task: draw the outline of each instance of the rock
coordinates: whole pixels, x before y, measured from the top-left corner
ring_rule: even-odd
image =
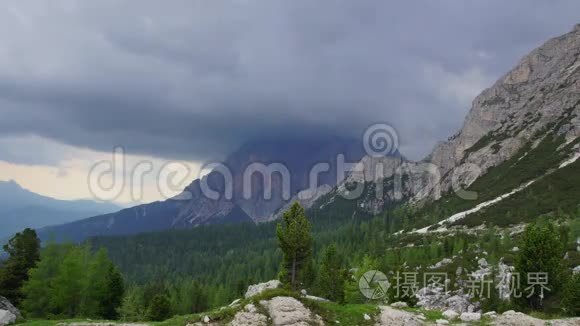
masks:
[[[452,263],[453,261],[453,260],[449,258],[445,258],[433,265],[428,267],[428,269],[435,269],[440,268],[447,265]]]
[[[432,191],[422,198],[417,196],[412,200],[416,202],[427,197],[438,199],[456,184],[471,185],[476,178],[472,175],[459,176],[452,171],[461,170],[462,166],[476,165],[481,176],[491,168],[514,157],[533,135],[561,119],[569,107],[576,114],[580,111],[580,107],[574,104],[580,99],[577,81],[580,75],[578,67],[578,55],[580,51],[580,32],[576,28],[573,32],[551,39],[522,58],[517,66],[488,88],[484,90],[473,100],[471,109],[461,130],[447,141],[439,143],[426,160],[439,168],[439,175],[443,176],[440,182],[441,187],[425,186],[438,191]],[[571,139],[577,136],[579,131],[576,125],[564,134],[565,139]],[[473,146],[493,131],[493,138],[480,142],[478,147]]]
[[[442,313],[442,315],[448,320],[452,320],[456,319],[459,315],[460,314],[453,310],[447,310]]]
[[[266,301],[261,301],[260,304],[264,306],[268,311],[274,325],[286,325],[305,326],[317,322],[312,316],[311,311],[304,306],[301,302],[291,297],[276,297]]]
[[[482,317],[489,318],[489,319],[493,319],[497,318],[497,313],[494,311],[489,311],[491,312],[487,312],[482,315]]]
[[[516,312],[512,310],[509,310],[498,316],[494,320],[492,324],[502,326],[518,326],[522,325],[529,326],[544,326],[548,324],[545,320],[538,319],[525,314],[520,312]],[[580,325],[580,318],[568,318],[564,319],[553,319],[549,321],[549,325],[554,326],[575,326]]]
[[[444,319],[438,319],[437,321],[436,319],[436,324],[441,325],[448,325],[449,323],[450,322]]]
[[[146,324],[132,324],[134,323],[128,324],[119,324],[111,322],[112,323],[99,323],[91,322],[89,318],[87,322],[63,323],[58,323],[57,326],[150,326]],[[201,325],[200,323],[196,323],[192,325]]]
[[[2,296],[0,296],[0,310],[5,310],[10,312],[14,315],[15,315],[17,319],[23,318],[20,312],[15,306],[11,304],[9,300]]]
[[[468,307],[472,304],[471,303],[467,294],[457,294],[447,299],[445,302],[447,309],[449,309],[459,313],[466,312],[468,311]]]
[[[330,302],[330,300],[323,298],[310,295],[307,295],[303,296],[304,298],[309,299],[314,301],[325,302]]]
[[[265,315],[254,312],[250,312],[240,311],[234,317],[234,318],[230,324],[232,326],[268,326],[268,319]]]
[[[307,295],[307,291],[303,289],[302,291],[301,289],[301,293],[304,297],[305,296]]]
[[[580,273],[580,265],[579,265],[573,268],[573,274],[577,274]]]
[[[371,320],[371,317],[367,314],[365,313],[363,316],[364,320]]]
[[[478,321],[481,319],[481,314],[479,313],[473,313],[465,312],[461,314],[459,318],[463,321],[465,322]]]
[[[208,317],[207,315],[203,317],[203,322],[207,324],[208,323],[211,321],[209,317],[209,315]]]
[[[245,311],[252,313],[256,313],[257,311],[257,309],[254,304],[248,304],[244,307]]]
[[[479,268],[484,268],[488,267],[488,264],[486,259],[484,258],[482,258],[478,260],[478,265],[481,267]]]
[[[511,251],[514,252],[518,252],[519,251],[519,247],[516,246],[512,248]]]
[[[408,304],[406,302],[402,302],[401,301],[397,302],[390,304],[391,307],[399,309],[406,308],[408,307]]]
[[[253,285],[250,285],[247,290],[245,294],[245,298],[249,298],[257,295],[262,293],[267,290],[272,289],[274,289],[280,287],[281,283],[279,280],[272,280],[267,282]]]
[[[12,324],[16,322],[17,317],[11,312],[7,310],[0,310],[0,325],[2,326]]]
[[[380,306],[381,312],[379,317],[379,321],[378,325],[383,326],[415,326],[424,325],[424,323],[420,320],[413,314],[405,311],[394,309],[388,306]]]
[[[419,314],[418,316],[417,314],[417,318],[420,320],[425,321],[426,319],[426,318],[423,314]]]

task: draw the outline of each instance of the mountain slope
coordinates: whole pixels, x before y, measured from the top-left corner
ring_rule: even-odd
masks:
[[[377,215],[396,204],[406,208],[407,228],[424,227],[513,191],[531,181],[548,175],[565,163],[573,164],[580,154],[580,24],[571,32],[550,40],[523,58],[514,69],[476,97],[462,129],[447,141],[439,144],[427,158],[419,162],[387,162],[388,172],[376,177],[374,165],[386,159],[366,157],[360,164],[365,166],[365,179],[350,178],[333,190],[335,195],[324,198],[314,205],[322,210],[332,210],[333,204],[349,183],[365,183],[365,195],[357,197],[357,205],[352,206],[350,214],[368,212]],[[559,210],[558,200],[552,198],[549,203],[544,201],[542,213]],[[493,207],[503,201],[497,201],[468,220],[473,224],[475,218],[486,219],[482,214],[486,211],[494,211]],[[517,198],[537,189],[535,185],[513,198]],[[378,186],[381,190],[377,196],[366,196]],[[580,185],[571,185],[567,190],[576,194]],[[556,176],[551,176],[539,185],[547,182]],[[532,218],[533,213],[519,219]],[[567,208],[572,209],[573,204],[568,203]]]
[[[119,210],[118,206],[107,203],[102,203],[86,200],[65,201],[42,196],[24,189],[14,181],[0,182],[0,238],[6,237],[27,227],[38,228],[53,224],[65,223],[92,216]]]
[[[231,194],[226,186],[224,174],[218,169],[199,180],[194,180],[180,195],[165,201],[142,205],[117,212],[67,224],[54,226],[43,229],[39,232],[42,239],[54,238],[58,240],[70,240],[79,241],[96,235],[124,235],[172,229],[190,228],[204,225],[246,222],[260,222],[276,219],[276,213],[298,193],[310,187],[309,179],[311,168],[318,163],[329,163],[329,171],[319,174],[318,181],[322,188],[337,184],[337,155],[342,154],[347,162],[358,161],[362,156],[362,146],[359,140],[332,137],[315,139],[295,138],[253,141],[243,146],[227,158],[223,164],[231,174]],[[272,173],[270,184],[263,180],[269,176],[267,169],[260,169],[266,176],[261,176],[259,172],[251,174],[248,182],[244,173],[253,162],[267,165],[281,163],[288,171],[288,179],[285,183],[281,173]],[[203,192],[205,184],[220,196],[211,199]],[[286,183],[289,190],[289,198],[283,196]],[[271,198],[265,198],[265,192],[271,192]]]

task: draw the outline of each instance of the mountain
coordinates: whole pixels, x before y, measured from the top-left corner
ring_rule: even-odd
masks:
[[[42,196],[24,189],[14,181],[0,182],[0,238],[4,238],[27,227],[38,228],[54,224],[65,223],[87,217],[119,210],[118,206],[107,203],[101,203],[88,200],[77,200],[71,201],[59,200]]]
[[[365,167],[365,177],[353,175],[340,184],[316,204],[317,214],[345,209],[344,194],[352,184],[363,184],[364,191],[350,207],[350,214],[362,213],[379,214],[398,204],[411,211],[406,218],[414,221],[409,226],[423,226],[446,219],[445,224],[458,224],[460,220],[470,220],[472,225],[488,222],[509,224],[529,220],[543,214],[548,214],[564,210],[569,214],[578,211],[580,189],[578,161],[580,153],[580,24],[570,32],[550,40],[527,55],[509,72],[475,98],[461,130],[446,141],[438,144],[430,155],[420,162],[406,162],[390,158],[377,158],[365,157],[359,164]],[[387,167],[378,176],[374,173],[377,163]],[[519,217],[505,217],[507,213],[517,208]],[[561,191],[558,196],[538,195],[548,191]],[[510,210],[496,209],[509,204]],[[381,193],[375,196],[377,187]],[[526,203],[523,198],[532,200]]]
[[[317,163],[328,163],[327,171],[318,175],[319,189],[329,188],[337,183],[338,155],[344,155],[346,162],[357,162],[363,155],[363,147],[359,140],[334,137],[327,137],[312,139],[297,136],[283,139],[266,139],[249,142],[228,157],[221,166],[202,178],[195,180],[179,195],[167,200],[125,209],[115,213],[92,217],[88,219],[45,228],[39,231],[41,238],[45,239],[53,237],[59,240],[70,240],[79,241],[91,236],[104,235],[123,235],[172,229],[190,228],[204,225],[246,222],[262,222],[275,219],[281,207],[285,205],[297,194],[309,189],[310,171]],[[269,177],[270,171],[265,166],[277,167],[270,164],[281,164],[288,170],[288,179],[284,180],[284,173],[272,173],[271,182],[265,182],[268,178],[260,175],[260,171]],[[204,184],[217,193],[217,197],[206,196]],[[262,164],[256,173],[248,172],[253,163]],[[266,198],[265,193],[271,193],[271,198]],[[231,178],[231,182],[226,183],[225,178]],[[226,168],[228,173],[220,172]],[[231,184],[231,189],[225,186]]]
[[[467,281],[476,274],[493,281],[492,267],[498,273],[495,285],[505,286],[504,277],[514,271],[514,264],[521,252],[522,234],[527,223],[540,219],[556,220],[563,248],[562,265],[570,271],[579,269],[580,257],[576,240],[580,234],[580,25],[571,32],[549,41],[523,58],[517,66],[475,99],[462,129],[446,141],[439,144],[423,161],[413,162],[400,157],[363,157],[347,178],[333,187],[321,187],[309,195],[299,191],[294,198],[311,207],[306,212],[312,223],[314,265],[323,259],[322,249],[332,243],[352,270],[380,270],[390,277],[407,272],[420,277],[411,282],[421,284],[421,274],[428,272],[450,274],[449,291],[418,291],[424,304],[465,301],[462,310],[480,310],[481,298],[472,301],[465,297]],[[276,223],[230,225],[207,225],[187,230],[173,230],[128,236],[91,238],[89,242],[96,248],[105,246],[128,279],[142,284],[153,281],[195,278],[210,288],[212,302],[226,304],[239,297],[240,284],[250,284],[271,279],[278,275],[281,254],[276,244]],[[546,301],[546,308],[559,309],[561,302],[559,294]],[[358,278],[354,278],[354,289],[358,294]],[[444,312],[448,307],[444,306],[437,308]],[[279,216],[283,207],[274,214]]]

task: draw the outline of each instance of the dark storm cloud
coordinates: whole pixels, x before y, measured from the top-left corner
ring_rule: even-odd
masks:
[[[388,121],[399,130],[403,154],[416,158],[426,154],[436,141],[445,138],[460,127],[473,96],[512,67],[520,57],[549,38],[568,31],[578,22],[579,1],[397,1],[171,1],[47,1],[4,2],[0,21],[0,137],[31,134],[106,152],[116,145],[126,146],[131,152],[165,157],[198,160],[220,157],[245,141],[258,137],[272,138],[304,133],[312,137],[326,135],[361,136],[364,127],[374,122]]]

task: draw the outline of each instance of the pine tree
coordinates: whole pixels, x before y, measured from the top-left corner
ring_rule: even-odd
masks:
[[[81,305],[86,284],[86,273],[90,255],[89,248],[85,246],[81,247],[73,246],[66,254],[59,266],[57,275],[51,283],[53,284],[52,295],[52,305],[54,310],[60,315],[67,317],[77,317],[81,311]]]
[[[580,316],[580,274],[576,274],[571,276],[566,284],[563,295],[562,301],[562,305],[566,313],[572,316]]]
[[[123,298],[119,311],[120,319],[124,321],[134,322],[139,321],[143,321],[145,318],[145,303],[143,298],[143,294],[140,289],[136,287],[133,287],[128,290]]]
[[[278,224],[276,231],[279,245],[283,253],[283,269],[287,276],[287,280],[294,291],[301,280],[298,279],[304,263],[308,259],[311,254],[312,248],[312,237],[310,233],[310,224],[305,216],[304,209],[296,202],[284,213],[282,222]]]
[[[553,224],[549,222],[537,222],[529,225],[526,228],[521,241],[520,250],[516,262],[516,270],[521,276],[523,289],[531,289],[520,298],[520,304],[533,309],[542,309],[545,300],[559,291],[565,276],[565,269],[561,260],[564,255],[564,249],[560,238],[558,232]],[[547,273],[548,281],[545,286],[549,289],[543,291],[543,298],[538,285],[531,284],[527,279],[535,273]],[[535,289],[534,293],[528,299],[527,297],[533,287]]]
[[[0,293],[5,297],[13,304],[19,306],[23,298],[22,287],[24,283],[28,280],[28,276],[29,270],[35,267],[40,258],[40,242],[35,231],[27,228],[20,233],[18,233],[3,247],[5,252],[10,256],[0,270]]]
[[[158,294],[153,297],[150,303],[147,312],[147,319],[153,321],[163,321],[167,319],[171,316],[171,307],[169,299],[166,294]]]
[[[68,247],[52,244],[48,244],[41,253],[41,259],[35,268],[31,269],[29,273],[29,280],[23,285],[22,292],[24,296],[22,307],[28,316],[33,317],[42,317],[48,314],[53,314],[54,300],[52,299],[54,295],[54,279],[58,274],[61,262],[66,254]]]
[[[107,280],[106,284],[107,288],[107,293],[101,305],[103,308],[102,313],[102,317],[111,320],[115,320],[119,318],[119,314],[118,311],[122,301],[124,292],[124,285],[123,278],[120,272],[117,267],[110,263],[108,271],[106,275]]]
[[[330,245],[324,250],[321,265],[318,275],[317,284],[318,291],[320,295],[330,300],[341,303],[344,302],[345,294],[345,272],[342,266],[342,260],[339,256],[335,245]]]
[[[83,296],[82,298],[80,310],[80,315],[93,318],[104,316],[105,305],[107,304],[108,298],[108,279],[107,277],[112,264],[109,260],[105,249],[100,249],[91,259],[88,265],[84,282]]]

